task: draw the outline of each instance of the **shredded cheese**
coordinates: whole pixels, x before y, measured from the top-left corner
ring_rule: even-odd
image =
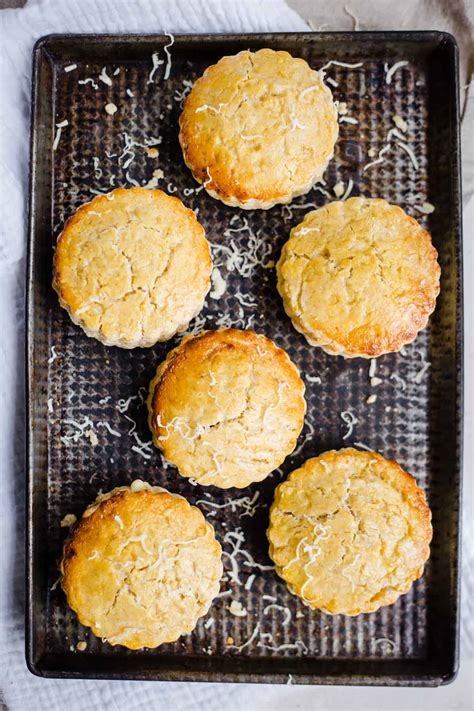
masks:
[[[363,66],[363,62],[353,63],[348,63],[331,60],[326,64],[322,67],[320,71],[323,71],[331,66],[338,66],[340,67],[353,69],[362,67]]]
[[[77,68],[77,64],[69,64],[71,65],[67,65],[64,69],[64,72],[67,73],[68,73],[76,69]]]
[[[78,84],[81,85],[85,85],[89,83],[91,84],[93,88],[97,90],[99,88],[97,83],[95,82],[93,78],[89,77],[82,80],[78,80]]]
[[[56,124],[56,132],[52,148],[53,151],[57,150],[59,143],[61,135],[62,129],[68,126],[69,124],[68,120],[64,120]]]
[[[435,207],[430,203],[426,202],[422,202],[424,203],[418,205],[414,203],[413,207],[421,213],[426,215],[431,214],[435,211]]]
[[[350,437],[352,434],[354,427],[358,422],[357,417],[350,411],[344,411],[339,414],[341,418],[348,428],[346,434],[341,438],[344,440]]]
[[[73,514],[67,514],[61,519],[60,524],[61,529],[62,528],[67,527],[72,527],[77,521],[77,517]]]
[[[385,80],[386,84],[391,84],[392,79],[395,72],[399,69],[407,65],[408,65],[408,61],[399,61],[390,67],[387,63],[384,64]]]
[[[219,299],[225,293],[227,285],[225,280],[222,276],[219,267],[213,267],[211,274],[212,289],[209,294],[209,297],[216,300]]]
[[[354,446],[358,447],[367,451],[373,451],[372,449],[363,443],[359,442],[354,442]]]
[[[399,386],[403,391],[406,389],[406,384],[405,380],[395,373],[392,373],[389,378],[395,382],[397,387]]]
[[[405,143],[401,141],[396,141],[396,144],[404,150],[408,155],[412,163],[415,170],[418,170],[419,166],[418,160],[417,159],[411,147]]]
[[[55,346],[51,346],[50,350],[51,354],[50,358],[48,360],[48,364],[51,364],[57,359],[58,355],[55,349]]]
[[[259,632],[260,628],[260,623],[257,622],[257,623],[251,635],[247,641],[240,645],[237,645],[233,644],[233,639],[231,644],[229,644],[229,648],[234,648],[240,651],[251,644],[256,638]]]
[[[252,586],[256,576],[254,575],[256,574],[251,574],[247,579],[246,583],[245,583],[244,587],[247,591],[251,590]]]
[[[282,624],[283,626],[287,626],[291,620],[291,612],[288,608],[278,604],[272,603],[268,605],[263,609],[263,615],[268,615],[269,611],[273,609],[278,610],[283,612],[284,618]]]
[[[98,79],[108,86],[112,86],[112,80],[107,74],[106,69],[107,68],[103,67],[100,74],[99,75]]]
[[[428,370],[431,365],[431,363],[427,361],[423,364],[422,368],[415,374],[415,375],[412,379],[415,383],[420,384],[422,381],[425,374]]]
[[[164,178],[164,174],[161,169],[157,169],[153,171],[152,177],[143,185],[144,188],[149,189],[154,189],[158,187],[160,180]]]
[[[240,602],[236,600],[232,600],[231,604],[227,608],[231,614],[237,617],[244,617],[248,614],[246,608],[244,608]]]
[[[339,121],[341,122],[345,122],[351,124],[356,125],[359,123],[358,120],[352,117],[342,115],[344,116],[340,116]]]
[[[353,26],[352,30],[354,31],[358,31],[360,29],[358,17],[350,10],[346,4],[343,9],[346,14],[353,20]]]
[[[251,499],[250,495],[236,499],[232,499],[224,504],[218,504],[214,502],[201,499],[196,501],[196,505],[208,506],[215,510],[209,513],[209,515],[215,515],[216,510],[222,510],[228,508],[233,512],[240,508],[242,509],[242,513],[240,513],[240,517],[246,516],[253,517],[256,511],[261,505],[256,503],[260,495],[260,491],[256,491]]]
[[[320,384],[322,383],[320,376],[312,376],[306,373],[305,376],[306,380],[311,383],[315,383]]]
[[[149,74],[148,81],[147,79],[147,84],[153,83],[154,81],[154,76],[156,72],[160,65],[164,63],[164,60],[160,60],[158,52],[154,52],[153,54],[152,52],[152,68]]]
[[[169,33],[164,33],[170,38],[170,42],[163,47],[163,48],[167,58],[166,63],[163,80],[167,80],[169,78],[171,69],[172,62],[171,55],[169,48],[173,45],[175,40],[173,35]]]
[[[401,116],[397,115],[393,115],[392,118],[393,122],[394,122],[396,127],[404,133],[406,133],[408,129],[408,127],[407,122]]]

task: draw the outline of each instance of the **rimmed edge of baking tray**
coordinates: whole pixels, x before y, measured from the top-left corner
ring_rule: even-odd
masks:
[[[25,650],[28,669],[35,675],[45,678],[71,678],[238,682],[287,683],[290,673],[295,683],[336,685],[411,686],[431,687],[451,683],[456,677],[459,665],[460,556],[461,517],[455,532],[457,568],[454,572],[454,589],[451,597],[452,611],[449,628],[453,643],[443,659],[409,660],[410,672],[405,671],[407,664],[403,660],[317,659],[317,674],[302,674],[298,672],[298,659],[236,658],[220,659],[221,670],[212,669],[210,658],[177,657],[171,664],[169,659],[158,659],[142,653],[127,658],[127,672],[117,671],[117,659],[109,657],[94,659],[95,670],[85,673],[71,664],[66,671],[61,656],[46,654],[39,656],[36,651],[34,583],[36,554],[34,536],[34,498],[35,494],[32,404],[32,384],[35,373],[33,361],[34,325],[31,296],[34,271],[34,243],[37,221],[42,217],[38,211],[37,186],[38,129],[40,114],[40,79],[41,61],[48,53],[48,43],[81,40],[101,43],[106,40],[115,44],[137,42],[156,47],[166,42],[167,36],[153,34],[141,35],[52,34],[40,38],[34,46],[31,100],[30,165],[28,208],[27,280],[26,289],[27,323],[25,343],[26,353],[26,395],[28,406],[28,417],[26,441],[27,450],[26,533],[26,620]],[[434,31],[380,32],[280,33],[237,35],[174,35],[182,42],[204,42],[229,45],[245,40],[249,47],[263,46],[267,41],[300,39],[304,42],[319,39],[351,42],[357,40],[396,42],[445,43],[451,51],[453,81],[450,93],[445,99],[452,116],[452,152],[451,175],[456,226],[455,258],[457,262],[455,368],[456,403],[454,429],[456,433],[456,502],[462,503],[463,365],[462,238],[458,50],[455,38],[447,33]],[[280,670],[275,672],[268,671],[273,662]],[[253,672],[247,671],[250,663]]]

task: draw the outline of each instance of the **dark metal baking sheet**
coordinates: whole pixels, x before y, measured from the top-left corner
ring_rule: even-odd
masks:
[[[27,369],[29,410],[27,558],[27,662],[32,672],[41,676],[275,682],[345,684],[436,685],[452,681],[458,665],[459,527],[462,396],[461,246],[457,50],[453,37],[437,32],[375,33],[371,32],[174,37],[170,78],[165,80],[163,63],[149,82],[153,53],[163,60],[167,36],[50,36],[38,41],[34,51],[29,248]],[[97,191],[106,191],[115,185],[147,182],[158,167],[165,173],[160,185],[197,210],[212,244],[235,245],[242,254],[256,248],[260,262],[276,258],[290,230],[311,206],[329,201],[317,188],[287,207],[247,212],[225,207],[199,190],[183,162],[176,135],[182,92],[209,65],[225,54],[267,46],[287,50],[319,68],[331,60],[364,64],[354,70],[334,65],[326,71],[338,85],[332,91],[359,123],[342,123],[335,156],[325,175],[329,192],[338,180],[354,182],[353,194],[380,196],[403,206],[431,230],[442,267],[442,289],[430,327],[403,353],[378,359],[379,386],[370,386],[367,361],[338,359],[309,346],[284,315],[275,287],[275,273],[257,264],[246,278],[222,266],[228,289],[219,301],[209,298],[200,324],[212,328],[227,322],[264,332],[286,349],[307,377],[308,418],[296,452],[265,482],[238,492],[194,487],[172,468],[164,469],[158,452],[134,450],[133,418],[140,441],[149,441],[145,408],[140,398],[160,361],[177,340],[146,350],[123,351],[88,339],[59,306],[51,285],[51,262],[56,239],[65,218]],[[301,461],[326,449],[359,443],[398,460],[427,492],[435,526],[432,553],[424,577],[394,605],[353,619],[316,613],[300,603],[270,569],[265,534],[269,505],[275,485]],[[133,652],[103,643],[79,625],[56,581],[58,560],[66,532],[59,522],[67,512],[79,515],[96,494],[139,477],[168,487],[195,502],[210,516],[227,553],[224,559],[227,579],[236,530],[242,530],[250,557],[237,552],[241,584],[226,579],[221,588],[232,592],[218,599],[193,633],[156,650]],[[415,171],[407,154],[393,143],[385,161],[363,172],[363,167],[385,144],[395,114],[408,121],[407,139],[420,165]],[[258,496],[253,516],[229,505],[234,498]],[[241,619],[228,613],[230,600],[239,600],[248,611]],[[149,157],[144,146],[152,138],[160,137],[159,158]],[[350,437],[340,413],[350,410],[358,420]],[[433,202],[436,211],[427,217],[414,210],[412,203]],[[383,66],[406,60],[388,85]],[[57,124],[67,119],[55,152],[52,148]],[[289,625],[278,607],[267,608],[273,599],[290,611]],[[111,100],[119,107],[114,117],[105,113],[103,106]],[[105,66],[111,87],[97,78]],[[139,145],[124,154],[128,136]],[[78,640],[87,641],[87,651],[75,651]],[[245,307],[238,301],[241,293],[251,295]],[[366,405],[368,394],[378,395],[375,404]],[[127,412],[117,403],[132,398]],[[101,422],[107,422],[117,434],[111,434]],[[241,650],[228,645],[230,636]],[[223,253],[213,250],[219,264]]]

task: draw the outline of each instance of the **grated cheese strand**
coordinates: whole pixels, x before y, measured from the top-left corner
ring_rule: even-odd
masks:
[[[164,51],[167,57],[165,69],[163,78],[166,80],[169,78],[171,69],[172,62],[171,55],[169,48],[173,45],[175,40],[173,35],[169,33],[164,33],[170,38],[170,42],[163,47]]]
[[[339,414],[341,418],[348,428],[346,434],[341,438],[344,440],[350,437],[352,434],[354,427],[358,422],[357,417],[350,411],[344,411]]]
[[[407,65],[408,65],[408,61],[399,61],[390,67],[387,63],[384,64],[385,80],[386,84],[391,84],[392,78],[395,72],[399,69]]]

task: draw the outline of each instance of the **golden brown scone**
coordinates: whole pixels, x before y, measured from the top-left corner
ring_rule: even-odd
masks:
[[[231,487],[242,488],[263,479],[281,464],[294,447],[303,425],[305,412],[304,385],[295,366],[285,352],[264,336],[253,331],[226,330],[208,331],[192,338],[185,338],[180,345],[169,353],[167,358],[159,367],[150,387],[149,405],[149,421],[154,443],[185,477],[191,477],[201,484],[227,488]]]
[[[284,579],[291,591],[310,606],[331,614],[355,615],[376,610],[381,606],[391,604],[410,589],[412,582],[420,577],[429,554],[429,545],[432,537],[431,516],[424,493],[417,485],[414,478],[393,461],[387,460],[377,453],[346,448],[339,451],[330,451],[308,460],[277,487],[270,513],[270,522],[267,534],[270,544],[270,555],[275,563],[277,573]]]
[[[191,210],[185,207],[180,200],[161,191],[141,188],[119,188],[104,196],[98,196],[78,209],[67,222],[58,240],[54,261],[53,285],[59,296],[60,303],[69,313],[73,321],[82,327],[86,334],[106,344],[124,348],[147,347],[172,337],[176,332],[184,330],[201,309],[210,286],[211,260],[209,246],[202,227]]]
[[[292,230],[277,265],[278,287],[285,309],[295,328],[303,334],[311,345],[317,345],[331,355],[370,358],[398,350],[415,339],[419,331],[425,327],[434,308],[440,287],[440,268],[437,261],[437,252],[428,233],[399,207],[389,204],[384,200],[355,197],[347,200],[334,202],[307,214],[302,222]]]
[[[293,57],[285,51],[263,49],[254,53],[247,50],[232,56],[223,57],[218,63],[207,68],[202,77],[197,80],[186,100],[180,119],[180,140],[185,161],[197,181],[202,183],[208,193],[226,204],[247,209],[267,209],[278,203],[287,203],[297,196],[307,193],[323,173],[332,156],[338,133],[337,111],[330,91],[324,83],[320,73],[311,69],[305,60]]]
[[[219,580],[222,574],[221,548],[214,536],[214,530],[198,509],[179,496],[137,480],[129,487],[119,487],[107,494],[97,497],[96,502],[86,510],[65,544],[61,566],[61,583],[69,604],[76,613],[81,623],[91,628],[94,634],[113,645],[119,644],[135,650],[144,647],[154,648],[192,631],[200,617],[206,613],[219,590]]]

